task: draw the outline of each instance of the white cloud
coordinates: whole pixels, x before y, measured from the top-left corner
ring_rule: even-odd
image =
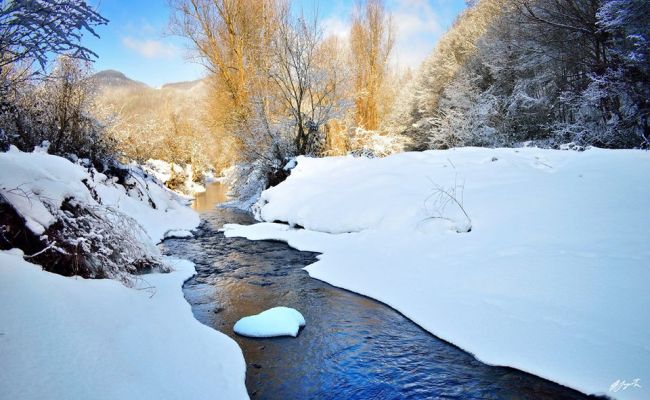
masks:
[[[177,57],[180,53],[180,49],[173,44],[164,42],[159,40],[147,39],[141,40],[130,37],[122,37],[122,44],[127,48],[148,59],[172,59]]]
[[[436,11],[444,12],[446,0],[429,1],[425,0],[388,0],[386,5],[392,16],[396,29],[396,39],[392,55],[391,62],[401,68],[417,68],[422,61],[430,54],[437,41],[444,31],[443,22],[446,17]],[[351,5],[346,9],[338,8],[320,22],[325,37],[334,35],[344,40],[348,40],[351,24],[350,19]]]
[[[433,8],[431,2],[424,0],[398,0],[393,3],[392,11],[393,19],[397,29],[397,34],[392,61],[400,67],[406,67],[417,68],[422,61],[429,55],[443,31],[441,23],[441,17]]]
[[[338,15],[332,15],[321,21],[321,25],[323,32],[324,37],[334,36],[338,36],[340,39],[347,40],[349,36],[351,26],[350,21],[348,17],[342,18]]]

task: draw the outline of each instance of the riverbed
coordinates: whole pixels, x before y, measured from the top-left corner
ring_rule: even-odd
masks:
[[[162,246],[165,253],[192,260],[196,265],[197,275],[185,283],[183,290],[197,320],[232,337],[242,349],[247,363],[246,384],[251,398],[270,399],[584,399],[588,396],[546,380],[509,368],[489,366],[478,361],[470,354],[430,334],[388,306],[363,296],[334,287],[310,277],[302,268],[316,260],[317,254],[298,251],[281,242],[271,241],[250,241],[240,238],[227,238],[218,230],[226,223],[250,224],[255,222],[251,215],[229,208],[214,207],[226,199],[226,190],[220,183],[212,183],[194,202],[203,222],[192,239],[167,239]],[[237,320],[275,306],[296,307],[308,322],[297,338],[251,339],[234,334],[232,327]]]

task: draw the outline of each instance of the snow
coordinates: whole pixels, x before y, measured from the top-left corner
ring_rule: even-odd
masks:
[[[193,172],[193,166],[188,164],[184,167],[161,160],[148,159],[143,166],[144,170],[152,175],[161,182],[165,183],[172,179],[172,168],[175,175],[184,177],[184,181],[183,185],[180,189],[182,195],[196,195],[194,194],[205,192],[205,186],[202,185],[192,180]],[[213,174],[208,172],[207,176],[204,176],[204,181],[208,181],[213,178]]]
[[[175,271],[165,274],[151,274],[143,276],[137,291],[112,280],[88,280],[66,277],[42,271],[40,267],[22,260],[22,251],[0,251],[0,370],[0,398],[7,399],[190,399],[214,399],[216,394],[225,399],[247,399],[245,384],[245,364],[241,351],[234,341],[223,334],[201,324],[194,318],[181,290],[182,283],[195,273],[193,264],[187,261],[171,260]]]
[[[165,235],[165,238],[191,238],[194,236],[192,232],[188,230],[170,230],[172,231],[168,231]]]
[[[233,329],[237,334],[250,337],[266,337],[289,336],[296,337],[301,327],[305,326],[306,323],[304,318],[300,312],[292,308],[284,307],[275,307],[253,316],[244,317],[236,322]]]
[[[73,164],[64,158],[52,156],[40,151],[29,153],[23,153],[12,146],[11,151],[4,153],[0,153],[0,188],[3,194],[16,210],[20,214],[24,217],[29,229],[36,234],[41,235],[56,219],[49,209],[48,204],[58,209],[66,197],[75,197],[87,203],[94,202],[88,190],[81,181],[89,177],[84,169]]]
[[[650,193],[650,153],[644,151],[591,149],[583,152],[549,150],[464,148],[452,150],[400,154],[380,159],[341,157],[320,159],[300,158],[287,181],[262,193],[259,217],[267,222],[250,226],[225,225],[226,236],[283,240],[298,249],[324,253],[306,269],[312,277],[377,299],[395,308],[438,337],[455,344],[489,364],[514,367],[590,394],[605,394],[622,399],[650,399],[650,282],[650,214],[647,210]],[[614,392],[609,387],[618,380],[629,382],[639,378],[642,386]],[[470,219],[464,219],[463,211],[438,190],[455,191]],[[464,224],[472,224],[469,232],[459,233]],[[292,229],[297,224],[306,229]]]
[[[124,186],[116,184],[103,174],[95,172],[91,173],[85,168],[60,157],[37,151],[30,153],[20,151],[14,147],[8,152],[0,153],[0,190],[5,197],[25,220],[30,230],[40,236],[56,219],[51,210],[58,209],[66,198],[74,198],[84,204],[98,205],[98,201],[92,197],[89,187],[96,192],[102,205],[114,208],[135,219],[144,229],[154,243],[161,241],[169,230],[186,230],[195,228],[200,222],[198,214],[182,204],[177,196],[169,190],[151,182],[143,183],[134,179],[132,183],[141,189],[146,183],[146,194],[157,207],[152,209],[147,198],[133,191],[129,192]]]

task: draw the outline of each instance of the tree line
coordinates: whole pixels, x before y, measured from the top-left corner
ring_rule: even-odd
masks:
[[[442,39],[401,98],[399,106],[394,111],[392,128],[408,136],[414,149],[445,148],[460,146],[514,146],[529,143],[544,147],[557,147],[569,144],[580,147],[589,145],[610,148],[649,148],[650,142],[650,2],[639,0],[481,0],[464,11]]]
[[[370,0],[358,3],[350,17],[352,28],[347,42],[336,36],[325,37],[316,13],[311,14],[298,10],[285,0],[175,0],[170,3],[174,11],[172,21],[173,32],[188,38],[193,44],[196,57],[209,72],[210,91],[208,103],[207,122],[215,134],[220,159],[228,164],[248,165],[241,173],[248,178],[252,167],[261,178],[279,172],[290,157],[301,155],[317,156],[347,153],[362,144],[354,139],[368,131],[380,131],[397,85],[391,86],[397,73],[390,68],[389,60],[395,37],[395,27],[381,0]]]
[[[468,5],[414,75],[390,66],[397,30],[383,0],[358,0],[349,16],[350,29],[348,37],[325,36],[316,12],[304,12],[287,0],[169,0],[172,31],[191,41],[194,59],[206,67],[204,99],[173,97],[167,91],[143,90],[123,94],[95,93],[90,66],[95,53],[79,44],[82,33],[95,34],[94,28],[109,22],[83,1],[74,0],[3,1],[0,6],[0,147],[16,146],[27,152],[47,140],[51,154],[87,158],[97,165],[116,159],[142,161],[154,157],[180,165],[191,164],[196,172],[215,167],[218,173],[236,165],[231,175],[239,194],[255,196],[263,188],[284,179],[286,162],[298,155],[321,156],[346,154],[385,155],[406,149],[419,150],[469,146],[519,146],[529,144],[550,148],[595,146],[613,148],[650,148],[650,2],[643,0],[473,0]],[[52,55],[61,55],[48,74],[44,69]]]

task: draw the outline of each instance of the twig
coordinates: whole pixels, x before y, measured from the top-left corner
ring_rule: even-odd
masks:
[[[455,204],[461,211],[467,220],[468,224],[468,231],[471,231],[472,224],[471,219],[464,207],[464,182],[461,186],[457,182],[457,175],[454,180],[454,184],[450,189],[446,189],[434,182],[431,178],[427,177],[434,187],[433,192],[424,200],[425,208],[427,210],[427,204],[434,196],[438,196],[435,202],[436,210],[437,215],[431,216],[426,219],[442,219],[454,222],[452,218],[446,217],[442,214],[449,203]],[[460,188],[460,194],[457,193]],[[434,211],[427,211],[427,212],[431,213]]]
[[[44,253],[45,252],[50,249],[56,246],[56,241],[53,241],[52,243],[43,249],[34,254],[30,255],[25,255],[22,257],[27,258],[32,258]]]

